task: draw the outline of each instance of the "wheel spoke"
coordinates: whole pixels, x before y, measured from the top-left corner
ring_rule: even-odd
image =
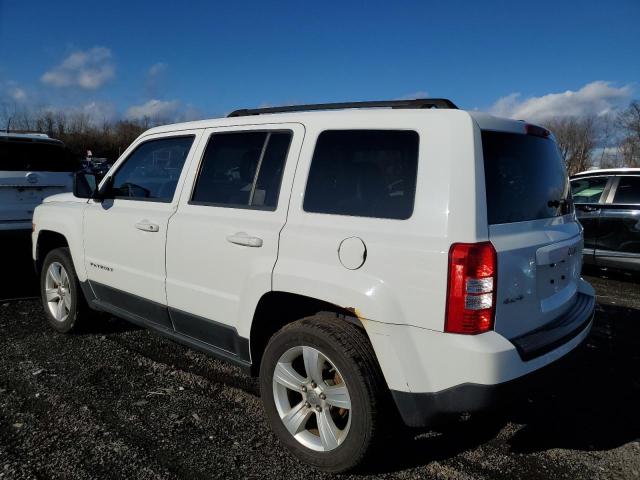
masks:
[[[303,401],[292,407],[290,411],[281,419],[289,432],[294,436],[304,430],[308,419],[312,415],[313,411],[305,406]]]
[[[338,446],[339,442],[338,439],[339,435],[339,431],[332,418],[329,409],[325,409],[321,412],[317,413],[317,419],[318,427],[321,443],[325,450],[331,450]]]
[[[61,268],[58,268],[56,264],[52,264],[49,268],[48,273],[56,286],[60,285],[61,281],[61,277],[60,272]]]
[[[57,314],[57,318],[58,320],[62,320],[64,318],[65,314],[65,307],[64,300],[60,299],[57,304],[56,310]]]
[[[305,370],[307,377],[313,380],[319,384],[323,381],[322,373],[322,369],[324,362],[324,358],[316,349],[309,347],[303,346],[303,358],[304,362]]]
[[[279,384],[289,389],[296,391],[300,391],[301,387],[307,381],[303,377],[294,370],[291,363],[278,362],[274,372],[274,380]]]
[[[67,291],[63,294],[62,298],[64,302],[66,310],[67,311],[69,311],[71,308],[71,295],[69,291]]]
[[[56,288],[49,288],[47,289],[46,290],[46,298],[47,302],[57,301],[60,297]]]
[[[350,410],[351,408],[350,400],[347,388],[344,383],[329,387],[324,389],[323,392],[326,396],[326,402],[330,405],[336,407]]]
[[[65,269],[63,268],[61,268],[60,273],[60,280],[61,284],[64,288],[68,288],[69,281],[68,276]]]

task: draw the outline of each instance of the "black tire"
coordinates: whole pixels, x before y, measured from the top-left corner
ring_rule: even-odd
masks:
[[[271,338],[263,355],[260,371],[261,396],[268,421],[281,442],[299,459],[321,470],[336,473],[348,471],[358,466],[372,453],[388,433],[381,417],[390,403],[390,396],[372,347],[364,331],[355,325],[334,316],[320,314],[299,320],[284,327]],[[347,385],[351,402],[351,423],[347,436],[340,445],[329,451],[316,451],[302,444],[288,431],[280,417],[274,396],[273,381],[274,371],[281,356],[290,349],[301,346],[312,347],[331,359]]]
[[[52,250],[46,256],[42,268],[40,278],[40,285],[41,297],[45,316],[50,326],[60,333],[67,333],[78,329],[78,326],[82,325],[89,312],[89,308],[87,304],[76,274],[69,248],[65,247]],[[70,306],[65,320],[57,320],[52,314],[49,307],[46,295],[46,280],[49,267],[55,262],[61,264],[69,278]]]

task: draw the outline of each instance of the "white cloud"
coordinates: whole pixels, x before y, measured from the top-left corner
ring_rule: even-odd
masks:
[[[148,73],[148,75],[152,76],[156,76],[161,74],[165,72],[168,68],[168,64],[163,62],[158,62],[150,67]]]
[[[97,89],[115,76],[115,68],[112,59],[112,53],[108,48],[102,47],[94,47],[85,51],[78,51],[71,54],[60,64],[56,66],[42,75],[41,81],[46,84],[57,87],[66,87],[77,86],[86,89]]]
[[[92,101],[81,106],[81,111],[86,115],[87,115],[91,123],[98,126],[104,122],[111,122],[117,118],[117,110],[114,104],[109,102],[104,102]]]
[[[142,104],[129,107],[126,111],[124,117],[131,120],[142,119],[148,119],[155,123],[166,123],[195,120],[202,118],[202,113],[196,108],[189,104],[184,104],[177,100],[168,101],[156,99],[152,99]]]
[[[17,87],[15,87],[10,90],[9,94],[13,100],[18,101],[22,101],[26,100],[27,96],[27,94],[25,90],[21,88]]]
[[[610,113],[629,101],[633,90],[631,85],[616,87],[609,82],[601,81],[594,81],[575,91],[568,90],[561,93],[551,93],[543,96],[521,99],[520,93],[513,93],[497,100],[490,110],[495,115],[531,121],[542,121],[551,117],[595,115],[600,116]]]
[[[176,100],[170,101],[165,101],[156,99],[152,99],[142,104],[131,106],[125,111],[125,117],[129,119],[138,119],[147,118],[160,121],[171,121],[177,117],[181,108],[180,102]]]

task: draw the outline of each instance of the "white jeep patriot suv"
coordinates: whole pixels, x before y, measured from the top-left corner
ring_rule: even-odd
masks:
[[[582,230],[574,214],[567,175],[551,134],[539,126],[461,110],[445,99],[314,105],[234,111],[229,117],[152,128],[133,142],[100,182],[90,173],[76,173],[74,193],[51,196],[34,213],[33,256],[41,272],[42,301],[50,325],[63,333],[90,319],[90,309],[107,312],[234,363],[259,376],[266,416],[279,439],[299,458],[327,471],[343,471],[359,464],[379,441],[390,419],[401,418],[408,426],[426,426],[442,415],[479,411],[493,405],[499,392],[575,349],[590,332],[594,308],[594,290],[581,277]]]

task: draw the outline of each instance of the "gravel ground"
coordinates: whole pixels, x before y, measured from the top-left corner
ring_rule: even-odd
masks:
[[[38,299],[0,301],[0,471],[0,479],[55,478],[75,479],[112,478],[160,479],[171,478],[325,478],[294,460],[282,449],[265,423],[255,382],[234,368],[111,317],[98,316],[90,331],[72,335],[58,335],[46,326]],[[462,420],[432,431],[413,431],[387,447],[388,454],[352,478],[505,478],[640,478],[640,281],[636,278],[599,273],[589,277],[599,293],[595,328],[583,349],[553,370],[547,381],[526,397],[496,414]],[[13,286],[12,297],[30,295],[36,290],[33,279],[26,277],[21,287]]]

